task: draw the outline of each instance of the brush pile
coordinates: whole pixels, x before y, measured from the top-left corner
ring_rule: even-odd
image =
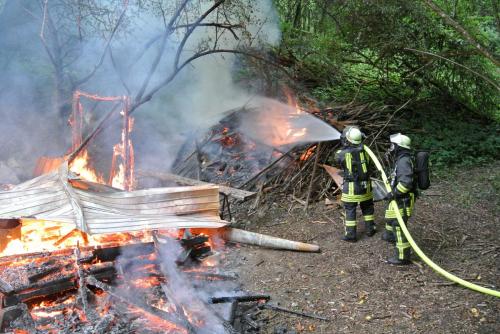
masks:
[[[223,184],[242,189],[257,192],[254,208],[263,202],[264,195],[291,195],[293,199],[305,205],[310,202],[334,197],[340,190],[325,170],[321,168],[322,164],[333,165],[333,155],[340,145],[339,140],[318,143],[292,144],[275,147],[271,147],[248,137],[238,131],[238,113],[248,110],[236,110],[223,119],[207,133],[203,139],[189,139],[180,151],[172,169],[175,174],[214,183]],[[322,109],[315,108],[312,101],[305,100],[306,110],[340,131],[346,126],[353,125],[360,127],[366,136],[365,141],[380,158],[387,148],[387,137],[396,122],[393,118],[394,112],[389,112],[389,106],[377,106],[369,104],[348,104]]]

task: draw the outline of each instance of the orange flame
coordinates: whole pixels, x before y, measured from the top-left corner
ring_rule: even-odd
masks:
[[[63,223],[30,219],[22,219],[20,229],[21,229],[20,238],[9,241],[5,248],[0,250],[0,257],[5,256],[39,252],[46,252],[75,247],[77,243],[87,246],[110,245],[122,244],[136,242],[148,242],[152,240],[151,233],[147,231],[142,231],[123,233],[96,235],[88,235],[80,231],[75,229],[73,225]]]
[[[308,149],[303,153],[302,154],[299,159],[301,161],[305,161],[309,159],[312,155],[316,148],[316,144],[315,146],[313,146]]]
[[[95,171],[90,165],[88,151],[84,149],[81,154],[73,160],[70,166],[70,170],[78,175],[85,180],[94,182],[99,183],[105,183],[102,175],[98,175]]]

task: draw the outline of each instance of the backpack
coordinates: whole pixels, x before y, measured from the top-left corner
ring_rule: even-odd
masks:
[[[430,153],[427,151],[416,151],[415,156],[415,172],[418,188],[422,190],[425,190],[429,188],[431,184],[430,179]]]

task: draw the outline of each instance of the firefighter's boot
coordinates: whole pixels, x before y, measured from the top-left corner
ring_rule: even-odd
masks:
[[[407,265],[411,264],[411,261],[408,259],[400,259],[396,254],[396,256],[388,258],[387,261],[389,264],[401,266]]]
[[[356,231],[356,227],[346,226],[345,229],[345,234],[342,238],[343,241],[352,242],[356,242],[357,240]]]
[[[365,225],[366,233],[367,236],[371,237],[377,232],[375,223],[373,222],[375,221],[365,221]]]

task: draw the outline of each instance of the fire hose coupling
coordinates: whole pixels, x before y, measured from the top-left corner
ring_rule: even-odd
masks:
[[[495,290],[483,287],[462,279],[446,271],[435,263],[423,253],[410,234],[405,224],[400,212],[396,201],[392,198],[392,202],[395,207],[395,214],[401,228],[412,248],[423,261],[435,271],[449,280],[469,289],[500,298],[500,291]],[[380,162],[377,157],[369,147],[365,145],[365,150],[369,155],[377,168],[381,173],[383,181],[388,192],[392,190],[387,177]]]

